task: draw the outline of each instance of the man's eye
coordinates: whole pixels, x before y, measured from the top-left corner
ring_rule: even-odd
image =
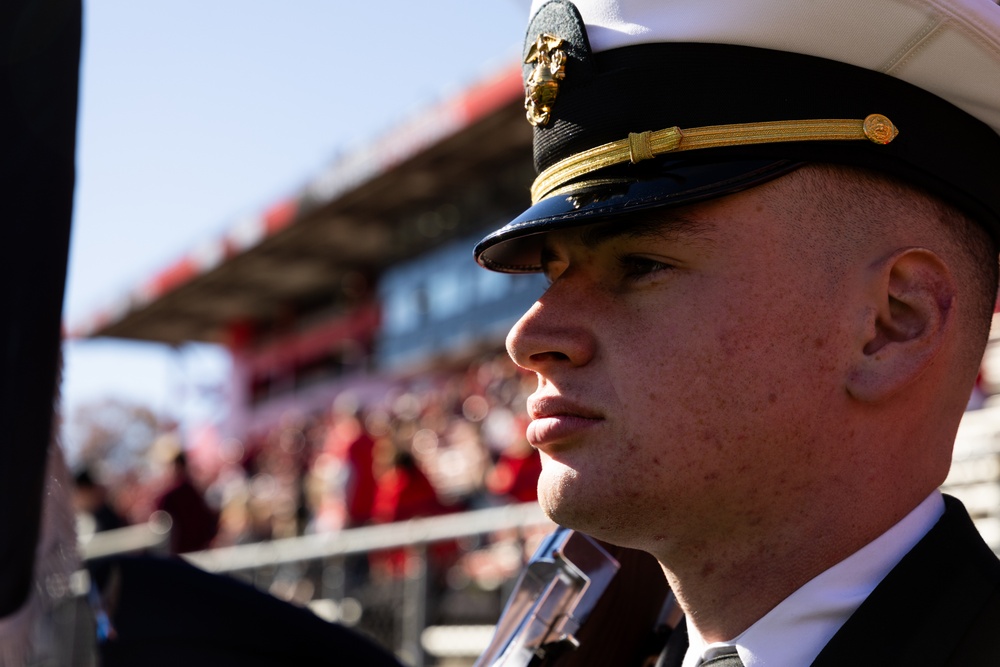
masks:
[[[639,279],[672,268],[669,264],[646,257],[629,255],[621,258],[620,263],[623,272],[625,276],[631,279]]]

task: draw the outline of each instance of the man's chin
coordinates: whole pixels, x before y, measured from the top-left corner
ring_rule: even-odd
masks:
[[[558,525],[575,530],[612,545],[647,551],[651,551],[655,545],[651,544],[647,533],[651,528],[648,515],[644,520],[636,516],[633,508],[616,505],[614,498],[599,496],[594,488],[561,487],[558,493],[551,493],[540,484],[538,502],[547,516]]]
[[[577,498],[567,497],[566,493],[547,493],[540,484],[538,501],[546,515],[554,522],[565,527],[586,532],[585,526],[590,523],[588,519],[589,511],[588,504]]]
[[[558,493],[547,493],[540,484],[538,501],[546,515],[558,525],[573,529],[607,542],[619,544],[623,537],[606,511],[608,503],[586,493],[572,493],[581,489],[561,487]]]

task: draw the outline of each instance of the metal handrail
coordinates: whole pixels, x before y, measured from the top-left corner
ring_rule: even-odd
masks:
[[[160,551],[166,550],[170,537],[171,523],[168,516],[159,514],[148,522],[92,534],[88,536],[82,534],[79,539],[79,547],[82,559],[88,561],[104,557],[147,550]]]
[[[361,527],[335,532],[280,539],[257,543],[218,548],[184,554],[184,558],[199,568],[212,572],[232,572],[407,546],[413,546],[511,529],[538,526],[554,526],[535,502],[519,504],[418,519],[395,523]]]

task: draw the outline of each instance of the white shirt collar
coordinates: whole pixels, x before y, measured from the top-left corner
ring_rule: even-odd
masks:
[[[703,654],[709,658],[721,647],[735,644],[745,667],[800,667],[811,664],[827,643],[888,573],[926,534],[944,513],[944,502],[940,492],[935,491],[904,518],[869,544],[808,582],[793,593],[737,637],[728,642],[707,644],[694,628],[689,627],[689,646],[682,667],[694,667]]]

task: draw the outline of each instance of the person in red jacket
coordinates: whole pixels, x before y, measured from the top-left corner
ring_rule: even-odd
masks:
[[[407,451],[397,451],[393,456],[391,466],[378,477],[372,508],[372,522],[377,523],[390,523],[445,513],[448,509],[440,500],[430,480],[418,466],[412,454]],[[376,576],[402,577],[407,573],[407,550],[401,549],[372,554],[371,563]],[[432,558],[438,565],[453,549],[446,545],[436,544],[432,550]]]
[[[532,447],[524,436],[527,426],[527,418],[521,418],[515,421],[515,431],[512,440],[499,456],[491,471],[487,475],[486,482],[488,491],[502,499],[518,502],[528,502],[537,500],[537,484],[541,469],[541,460],[537,450]]]

